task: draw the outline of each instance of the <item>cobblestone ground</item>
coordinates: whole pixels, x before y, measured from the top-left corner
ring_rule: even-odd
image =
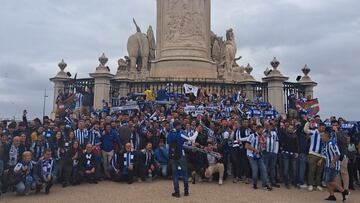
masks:
[[[127,203],[138,202],[204,202],[208,203],[213,202],[227,202],[246,203],[251,202],[262,203],[260,202],[269,203],[322,203],[326,201],[322,200],[328,196],[328,192],[309,192],[305,190],[295,189],[295,188],[288,190],[283,187],[269,192],[262,189],[253,190],[250,185],[246,185],[242,183],[233,183],[229,181],[225,182],[221,187],[215,183],[198,183],[194,185],[190,185],[190,197],[182,197],[179,199],[175,199],[170,196],[172,189],[172,182],[160,180],[150,183],[146,182],[142,183],[135,183],[131,185],[120,183],[106,182],[102,182],[96,185],[83,184],[79,186],[72,186],[64,188],[58,185],[54,187],[49,195],[31,193],[28,197],[21,196],[17,196],[11,193],[0,196],[0,203],[18,203],[16,202],[27,203],[33,202],[40,203],[62,203],[85,202],[90,203],[127,202]],[[346,202],[360,203],[360,188],[357,188],[357,191],[351,191],[350,199]],[[336,196],[339,202],[341,202],[341,194],[337,193]]]

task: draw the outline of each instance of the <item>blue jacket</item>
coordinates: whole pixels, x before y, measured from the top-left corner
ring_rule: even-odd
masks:
[[[179,130],[174,129],[170,131],[168,136],[167,139],[167,144],[169,144],[169,145],[175,141],[178,146],[180,149],[182,153],[182,155],[184,155],[184,151],[183,146],[184,144],[187,140],[182,137],[181,135],[181,131]]]
[[[114,142],[120,145],[121,147],[121,141],[119,135],[114,132],[116,131],[111,131],[110,133],[106,134],[101,137],[101,147],[105,152],[109,152],[113,150],[114,148],[113,146]]]
[[[157,162],[161,165],[166,165],[168,164],[169,156],[169,151],[165,146],[161,149],[159,148],[155,149],[155,158]]]

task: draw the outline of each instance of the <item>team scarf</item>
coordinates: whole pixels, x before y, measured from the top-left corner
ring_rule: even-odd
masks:
[[[11,166],[15,166],[17,164],[18,158],[19,148],[18,148],[13,145],[11,145],[9,153],[9,160],[8,164]]]

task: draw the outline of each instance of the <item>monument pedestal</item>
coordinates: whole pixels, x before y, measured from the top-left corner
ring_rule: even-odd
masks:
[[[150,77],[157,78],[208,78],[215,79],[218,77],[216,64],[211,60],[210,53],[210,24],[211,0],[157,0],[157,31],[156,58],[152,63]]]
[[[217,68],[216,64],[210,61],[202,59],[188,58],[167,58],[155,61],[153,61],[150,73],[150,77],[175,78],[207,78],[216,79],[218,75],[217,72]]]

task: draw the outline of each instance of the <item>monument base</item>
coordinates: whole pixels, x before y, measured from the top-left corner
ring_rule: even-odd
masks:
[[[217,67],[215,63],[207,60],[202,59],[176,58],[165,58],[152,62],[151,66],[150,77],[157,78],[203,78],[216,79],[218,78]]]

